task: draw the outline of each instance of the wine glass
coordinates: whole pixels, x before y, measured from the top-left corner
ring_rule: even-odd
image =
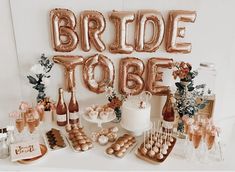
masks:
[[[198,155],[198,153],[197,155],[199,149],[200,149],[199,147],[202,140],[202,131],[199,127],[198,125],[194,125],[192,131],[191,129],[192,135],[192,147],[193,145],[192,149],[191,160],[195,160]],[[197,153],[196,151],[197,149]]]
[[[209,162],[208,159],[209,154],[212,149],[215,142],[215,140],[217,132],[214,128],[213,126],[211,127],[209,127],[206,132],[205,140],[206,148],[207,148],[205,152],[205,155],[203,159],[204,160],[203,162],[207,163]]]
[[[22,135],[21,134],[23,133],[25,125],[24,117],[23,113],[19,113],[16,117],[15,122],[16,130],[17,128],[19,139]],[[19,140],[21,140],[20,138]]]
[[[35,132],[36,128],[36,123],[37,123],[35,118],[34,115],[33,111],[35,110],[31,109],[33,108],[29,109],[29,113],[27,114],[26,121],[29,133],[30,134],[32,139],[33,139],[33,133]]]

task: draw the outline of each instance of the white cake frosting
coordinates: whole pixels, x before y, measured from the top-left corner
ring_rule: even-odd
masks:
[[[122,108],[122,116],[121,123],[122,127],[130,131],[143,131],[147,129],[150,125],[150,117],[151,105],[148,103],[146,103],[146,107],[144,108],[139,108],[140,103],[136,100],[131,99],[123,103]]]

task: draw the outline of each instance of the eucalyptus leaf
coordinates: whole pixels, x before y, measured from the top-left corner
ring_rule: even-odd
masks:
[[[194,90],[194,87],[188,87],[188,91],[190,91],[190,92]]]
[[[198,108],[200,109],[204,109],[206,106],[206,104],[200,104]]]
[[[33,77],[29,75],[29,76],[26,77],[28,78],[30,83],[34,85],[37,83],[37,80]]]
[[[177,82],[175,83],[176,87],[177,87],[182,90],[183,89],[184,89],[183,85],[179,82]]]

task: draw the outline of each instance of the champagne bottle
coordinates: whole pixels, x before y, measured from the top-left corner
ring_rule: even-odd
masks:
[[[172,129],[173,127],[174,122],[175,118],[174,109],[172,102],[173,95],[170,92],[170,90],[167,95],[167,99],[162,111],[163,123],[163,127],[168,129]]]
[[[74,124],[78,123],[78,117],[79,107],[76,97],[75,92],[75,88],[73,88],[71,94],[71,98],[69,104],[69,108],[68,106],[69,110],[69,122],[70,124]]]
[[[59,97],[56,109],[57,117],[57,125],[60,126],[65,126],[67,123],[67,107],[64,101],[63,90],[62,88],[59,88]]]

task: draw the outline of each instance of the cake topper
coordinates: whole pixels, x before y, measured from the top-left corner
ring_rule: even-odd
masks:
[[[139,97],[140,102],[139,100],[139,106],[137,106],[141,109],[143,109],[147,107],[147,103],[151,103],[150,102],[152,95],[149,91],[145,91],[141,93]]]

